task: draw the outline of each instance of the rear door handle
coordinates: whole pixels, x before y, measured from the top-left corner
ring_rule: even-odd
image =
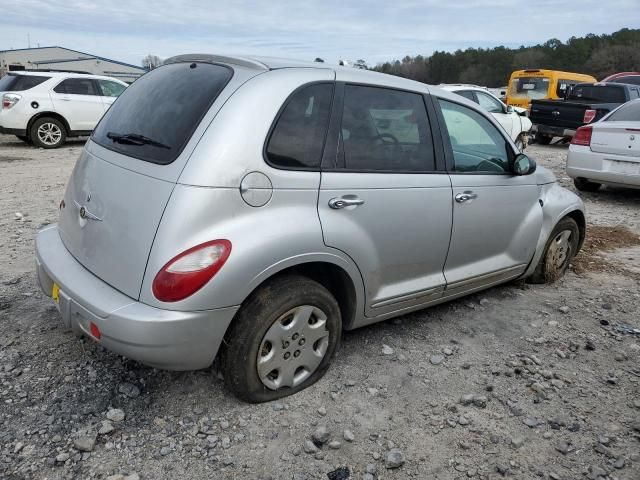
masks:
[[[335,209],[341,209],[352,206],[357,206],[361,205],[365,203],[365,201],[354,195],[346,195],[342,197],[336,197],[329,200],[328,204],[330,208]]]
[[[455,197],[456,202],[461,203],[469,202],[470,201],[477,198],[479,196],[478,195],[471,191],[465,191],[462,193],[458,193]]]

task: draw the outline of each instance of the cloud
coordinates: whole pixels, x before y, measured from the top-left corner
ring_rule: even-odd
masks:
[[[342,58],[352,59],[363,58],[373,63],[406,55],[429,54],[436,50],[452,50],[469,47],[514,46],[538,43],[553,37],[564,39],[589,33],[609,33],[624,27],[640,24],[640,12],[636,0],[585,0],[560,4],[555,0],[487,0],[480,5],[474,0],[371,1],[355,0],[348,2],[333,0],[281,1],[261,2],[245,0],[230,2],[163,0],[129,0],[125,3],[78,0],[55,2],[40,0],[21,0],[2,10],[3,26],[0,32],[0,49],[25,48],[29,32],[32,45],[59,45],[137,64],[148,52],[164,57],[187,52],[244,53],[310,59],[320,56],[333,63]]]

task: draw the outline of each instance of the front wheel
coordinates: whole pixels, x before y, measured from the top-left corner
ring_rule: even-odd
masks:
[[[527,145],[527,134],[523,134],[525,133],[519,135],[515,142],[515,144],[517,148],[520,152],[523,152]]]
[[[330,361],[339,345],[342,327],[340,311],[336,300],[326,288],[311,279],[299,276],[283,276],[270,281],[253,293],[240,309],[225,337],[224,348],[221,354],[220,365],[227,387],[240,399],[250,402],[263,402],[273,400],[293,394],[311,385],[320,379],[328,369]]]
[[[569,265],[571,260],[577,252],[579,241],[579,229],[577,223],[571,218],[565,217],[555,226],[549,237],[543,254],[533,274],[528,280],[534,284],[552,283],[564,275]]]
[[[50,149],[57,148],[61,146],[65,143],[67,134],[65,126],[58,119],[49,117],[44,117],[36,120],[32,125],[30,137],[34,145],[41,148]]]

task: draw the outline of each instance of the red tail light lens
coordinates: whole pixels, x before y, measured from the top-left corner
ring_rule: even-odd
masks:
[[[583,119],[583,123],[587,124],[591,122],[595,119],[596,115],[596,110],[589,109],[585,111]]]
[[[196,246],[178,255],[168,262],[158,273],[153,281],[152,290],[155,297],[159,300],[165,302],[173,302],[185,299],[203,287],[222,267],[227,260],[231,252],[231,243],[227,240],[214,240]]]
[[[21,98],[21,96],[16,94],[9,93],[2,95],[2,108],[5,109],[11,109]]]
[[[577,145],[586,146],[590,146],[592,135],[592,126],[582,126],[577,129],[576,133],[572,139],[570,144]]]

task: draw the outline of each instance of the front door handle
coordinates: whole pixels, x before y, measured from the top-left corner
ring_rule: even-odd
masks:
[[[352,206],[357,206],[361,205],[365,203],[365,201],[354,195],[346,195],[342,197],[336,197],[329,200],[328,204],[330,208],[335,209],[341,209]]]
[[[465,191],[462,193],[458,193],[455,197],[456,202],[461,203],[469,202],[470,201],[477,198],[479,196],[478,195],[471,191]]]

